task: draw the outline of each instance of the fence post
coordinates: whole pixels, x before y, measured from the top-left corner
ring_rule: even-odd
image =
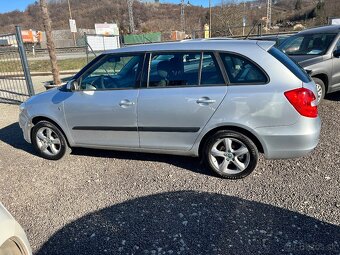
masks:
[[[16,38],[18,46],[18,49],[20,57],[23,70],[27,87],[29,94],[29,96],[31,96],[35,95],[33,84],[31,77],[26,53],[23,42],[22,37],[21,28],[20,26],[16,26]]]
[[[258,24],[258,33],[257,31],[258,36],[262,36],[262,24],[260,24],[262,23]]]
[[[87,35],[85,31],[84,33],[84,38],[85,42],[86,52],[87,63],[89,63],[89,57],[88,46]]]

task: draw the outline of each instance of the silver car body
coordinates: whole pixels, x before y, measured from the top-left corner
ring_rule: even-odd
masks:
[[[335,92],[340,90],[340,60],[338,57],[334,57],[333,54],[335,50],[340,49],[340,25],[328,25],[330,26],[325,26],[308,29],[302,31],[295,35],[295,37],[303,36],[308,35],[313,35],[332,34],[336,35],[332,41],[331,41],[329,46],[325,53],[321,55],[310,55],[306,54],[302,55],[288,55],[293,59],[301,65],[305,69],[311,71],[311,76],[321,79],[324,83],[326,85],[327,93]],[[284,46],[284,42],[279,48]]]
[[[243,55],[255,62],[267,73],[269,80],[268,84],[256,85],[232,85],[187,87],[143,88],[124,90],[94,91],[63,91],[56,88],[33,97],[21,106],[20,124],[27,142],[31,142],[31,127],[39,120],[45,119],[50,120],[59,126],[64,133],[71,147],[80,147],[149,152],[184,155],[198,156],[202,139],[210,132],[222,128],[234,129],[249,135],[268,159],[287,158],[303,156],[315,148],[318,142],[320,130],[320,119],[301,116],[289,102],[283,93],[297,88],[305,87],[317,94],[314,82],[304,83],[279,61],[267,52],[275,42],[238,40],[226,40],[190,41],[165,43],[126,47],[103,54],[142,52],[185,51],[200,51],[231,52]],[[124,131],[118,128],[110,130],[76,130],[77,126],[97,126],[106,127],[124,127]],[[212,104],[199,104],[198,99],[213,99]],[[120,102],[126,100],[131,102],[130,107],[121,107]]]
[[[21,250],[21,254],[24,255],[31,255],[32,253],[30,246],[25,233],[21,226],[19,225],[13,217],[1,203],[0,204],[0,252],[1,254],[1,249],[5,249],[4,245],[9,243],[10,242],[14,242],[19,249]],[[5,254],[8,254],[5,252],[4,250]]]

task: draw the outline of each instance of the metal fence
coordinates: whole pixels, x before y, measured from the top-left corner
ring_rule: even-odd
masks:
[[[0,35],[1,42],[0,51],[0,103],[5,103],[18,104],[26,100],[30,96],[34,95],[34,91],[30,74],[25,50],[23,44],[20,27],[16,27],[16,33],[3,35]]]

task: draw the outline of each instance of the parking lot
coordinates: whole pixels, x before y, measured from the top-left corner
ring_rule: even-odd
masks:
[[[340,194],[339,190],[340,176],[340,93],[329,95],[319,109],[323,123],[320,143],[314,152],[306,157],[294,160],[266,161],[261,158],[259,165],[253,174],[243,180],[231,181],[215,177],[205,170],[195,158],[161,155],[83,149],[75,149],[71,155],[60,161],[48,161],[36,156],[31,146],[25,142],[18,124],[18,106],[0,103],[0,181],[1,201],[25,229],[35,254],[308,254],[340,254]]]

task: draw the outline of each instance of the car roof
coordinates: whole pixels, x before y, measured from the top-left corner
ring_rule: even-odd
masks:
[[[180,50],[201,51],[213,51],[217,50],[224,51],[237,51],[243,47],[260,47],[265,50],[269,50],[275,43],[271,41],[240,40],[232,40],[228,39],[224,40],[220,39],[203,39],[199,40],[195,39],[193,40],[187,40],[175,42],[155,43],[149,44],[145,44],[130,46],[123,47],[115,50],[109,50],[104,52],[104,54],[115,53],[145,52],[150,51],[176,51]]]
[[[317,27],[309,29],[304,30],[298,33],[299,34],[306,34],[327,33],[339,33],[340,31],[340,25],[329,25],[327,26]]]

